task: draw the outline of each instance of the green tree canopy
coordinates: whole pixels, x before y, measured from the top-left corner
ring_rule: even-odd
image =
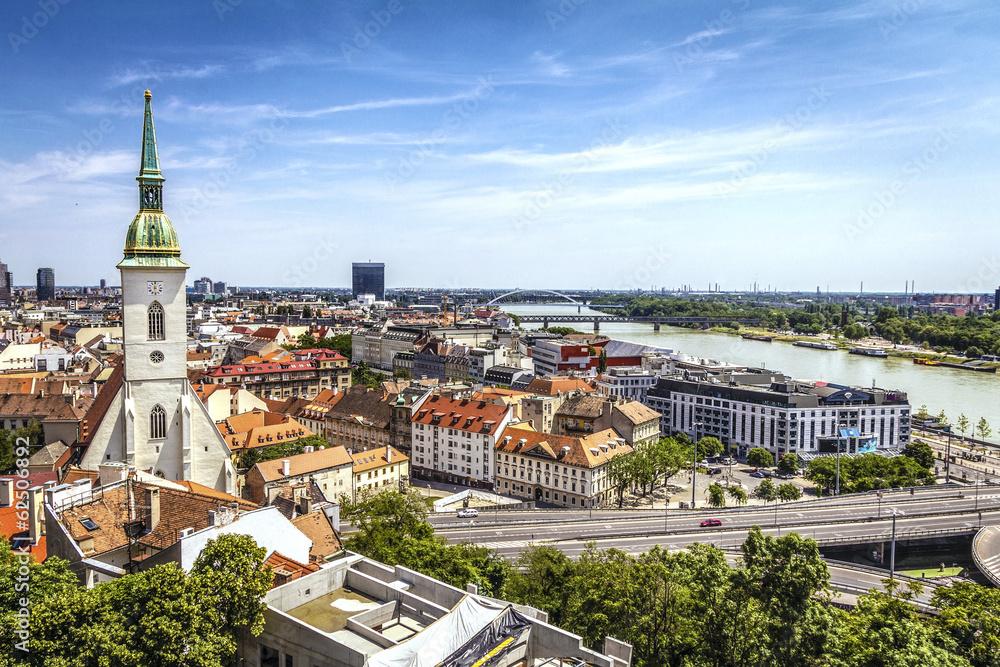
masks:
[[[760,468],[766,468],[774,465],[774,455],[766,449],[759,447],[754,447],[749,452],[747,458],[748,465]]]
[[[797,455],[792,451],[781,456],[777,467],[780,472],[788,474],[794,474],[798,471],[799,465],[799,461]]]

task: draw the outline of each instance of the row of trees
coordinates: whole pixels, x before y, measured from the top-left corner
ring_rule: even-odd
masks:
[[[229,534],[209,542],[187,574],[175,564],[162,565],[87,589],[81,586],[64,561],[51,557],[42,564],[21,562],[5,540],[0,540],[0,666],[21,665],[44,667],[114,666],[120,667],[228,667],[237,663],[237,641],[242,632],[258,635],[263,629],[264,596],[270,588],[274,574],[263,566],[265,552],[250,536]],[[31,614],[25,628],[18,613],[24,606],[25,597]],[[23,587],[23,568],[28,568],[29,591]],[[24,640],[17,632],[25,630],[30,637],[28,643],[17,646]]]
[[[304,452],[306,446],[312,446],[316,449],[325,448],[329,443],[320,435],[315,434],[295,441],[283,443],[261,448],[255,448],[246,450],[241,459],[241,467],[250,468],[258,463],[296,455]]]
[[[871,453],[849,458],[843,456],[840,460],[840,485],[841,493],[856,493],[878,489],[899,488],[923,485],[932,485],[936,483],[933,471],[929,469],[933,464],[933,454],[931,454],[930,466],[923,465],[928,462],[925,454],[904,455],[891,458]],[[828,491],[836,487],[837,457],[824,457],[810,460],[805,477]]]
[[[552,546],[531,546],[512,562],[474,545],[448,546],[434,537],[420,497],[385,491],[348,506],[347,514],[360,530],[345,546],[390,564],[399,563],[461,587],[475,581],[484,593],[547,611],[551,623],[582,636],[587,646],[599,649],[607,635],[633,644],[635,667],[805,666],[858,667],[901,665],[1000,667],[1000,591],[968,583],[938,588],[933,601],[942,613],[935,619],[923,619],[909,602],[917,591],[889,584],[886,591],[861,596],[857,608],[847,613],[829,604],[829,574],[815,542],[793,533],[776,539],[753,528],[743,546],[740,567],[731,567],[720,549],[698,544],[676,553],[656,548],[640,555],[591,547],[575,562]]]
[[[294,344],[287,344],[283,346],[286,350],[305,349],[314,349],[318,348],[335,350],[349,360],[352,360],[352,338],[351,334],[341,334],[330,337],[323,337],[318,339],[307,333],[303,333],[299,335]]]
[[[968,315],[963,318],[945,314],[933,315],[918,315],[908,318],[903,316],[897,308],[885,307],[878,312],[874,325],[880,335],[895,343],[911,342],[917,344],[925,343],[930,347],[937,347],[966,352],[967,356],[978,357],[985,353],[992,354],[1000,354],[1000,311],[987,316]]]

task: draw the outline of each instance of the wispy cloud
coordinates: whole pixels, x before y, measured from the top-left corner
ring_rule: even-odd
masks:
[[[225,66],[218,64],[205,64],[198,67],[168,67],[157,64],[147,63],[145,67],[137,69],[132,68],[112,76],[109,82],[110,87],[118,87],[127,86],[137,82],[146,82],[165,79],[202,79],[216,76],[226,71]]]

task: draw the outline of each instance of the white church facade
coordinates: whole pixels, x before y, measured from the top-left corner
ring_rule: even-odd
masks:
[[[138,178],[140,207],[128,230],[123,260],[117,265],[121,273],[124,344],[124,361],[103,391],[114,393],[94,403],[98,413],[86,440],[86,449],[79,465],[95,471],[104,463],[122,463],[172,481],[189,480],[230,494],[235,491],[236,476],[226,442],[187,379],[186,354],[186,273],[189,266],[181,260],[178,238],[171,222],[163,212],[162,185],[151,108],[151,94],[146,91],[141,166]]]

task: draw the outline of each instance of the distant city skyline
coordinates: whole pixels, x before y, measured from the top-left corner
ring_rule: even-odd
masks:
[[[39,266],[53,266],[64,284],[96,285],[121,259],[121,238],[133,215],[143,89],[152,89],[165,186],[164,203],[193,274],[224,275],[232,285],[351,285],[351,258],[375,256],[393,268],[393,284],[412,285],[526,284],[560,290],[579,284],[615,290],[690,283],[744,289],[752,283],[851,292],[863,279],[867,291],[898,291],[913,278],[919,291],[992,292],[1000,281],[997,247],[998,105],[1000,6],[987,0],[899,4],[874,0],[817,7],[734,0],[616,5],[550,1],[531,3],[302,2],[289,5],[182,0],[163,6],[113,1],[101,5],[59,4],[57,13],[34,27],[38,3],[20,0],[0,6],[6,88],[0,108],[0,256],[22,286]]]

